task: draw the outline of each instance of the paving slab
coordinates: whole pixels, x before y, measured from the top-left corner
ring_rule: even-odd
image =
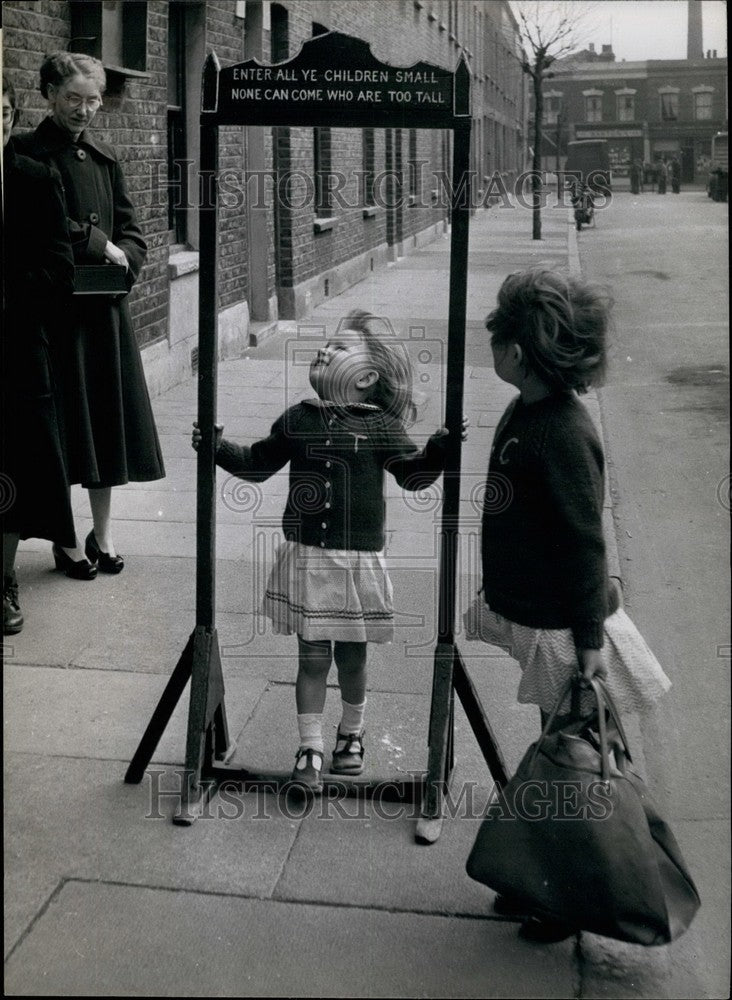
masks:
[[[477,915],[492,919],[493,892],[469,878],[465,871],[465,862],[476,836],[488,796],[486,788],[477,788],[468,798],[452,803],[456,816],[444,821],[439,841],[430,845],[415,844],[415,831],[419,805],[381,801],[323,800],[303,821],[296,842],[286,861],[275,891],[275,898],[293,901],[332,903],[348,900],[351,905],[464,916]]]
[[[167,682],[167,676],[126,673],[111,670],[34,668],[12,665],[6,666],[3,677],[5,750],[49,756],[71,756],[128,762],[132,757]],[[266,688],[266,681],[260,678],[232,678],[228,685],[227,711],[231,733],[239,730]],[[187,686],[182,695],[153,757],[153,762],[183,763],[185,756],[186,734],[189,695]]]
[[[184,778],[181,769],[152,765],[139,785],[123,784],[124,769],[117,762],[61,757],[38,759],[35,755],[8,753],[5,760],[6,835],[5,840],[6,947],[13,947],[59,883],[74,878],[222,894],[271,896],[298,831],[296,814],[268,806],[263,795],[235,792],[213,799],[203,816],[190,827],[175,826],[170,819],[178,811]],[[119,922],[135,923],[135,906]],[[23,804],[36,803],[36,808],[23,808]]]
[[[574,941],[537,949],[516,938],[515,925],[495,920],[461,919],[343,906],[327,907],[85,882],[68,882],[62,887],[7,962],[5,989],[13,995],[131,996],[470,997],[574,997],[576,980],[572,957]],[[135,921],[120,921],[119,914],[135,911]]]

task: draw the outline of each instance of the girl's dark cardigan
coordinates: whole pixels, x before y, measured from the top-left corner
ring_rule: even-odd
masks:
[[[443,470],[445,437],[432,435],[423,451],[419,451],[399,420],[365,405],[338,407],[315,400],[307,400],[288,409],[274,424],[268,437],[246,447],[223,440],[217,449],[216,464],[239,478],[255,482],[262,482],[290,462],[290,485],[283,521],[283,530],[287,539],[325,548],[380,551],[385,543],[384,470],[390,472],[401,486],[410,490],[424,489],[434,482]]]
[[[491,609],[518,624],[545,629],[571,628],[577,648],[602,648],[604,620],[618,608],[618,593],[608,575],[602,523],[604,496],[604,459],[601,445],[589,414],[573,392],[557,393],[529,405],[517,397],[509,406],[498,424],[491,453],[482,522],[482,553],[484,596]]]

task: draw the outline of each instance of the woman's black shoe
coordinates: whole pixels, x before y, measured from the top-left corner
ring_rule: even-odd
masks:
[[[118,574],[124,569],[124,560],[122,556],[118,555],[113,556],[101,550],[98,545],[93,529],[88,535],[85,542],[85,553],[89,561],[94,564],[98,564],[99,569],[103,572],[111,574]]]
[[[77,561],[72,560],[62,549],[54,544],[53,547],[53,553],[56,569],[64,571],[68,577],[80,580],[93,580],[97,575],[97,567],[85,559]]]

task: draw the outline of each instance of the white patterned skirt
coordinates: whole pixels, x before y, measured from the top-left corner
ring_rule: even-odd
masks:
[[[515,623],[492,611],[479,594],[462,618],[468,640],[479,640],[501,648],[517,661],[522,670],[518,693],[518,702],[536,704],[547,714],[553,709],[564,684],[577,673],[578,665],[572,632],[568,629],[537,629]],[[649,710],[670,687],[671,682],[638,630],[623,609],[619,609],[604,621],[604,643],[601,651],[607,671],[607,686],[619,711],[641,714]],[[582,693],[581,708],[583,714],[596,707],[591,690]],[[571,711],[568,697],[559,712],[564,713]]]
[[[385,643],[393,640],[393,589],[382,552],[319,548],[292,541],[284,541],[279,548],[275,564],[270,575],[262,606],[262,612],[271,619],[276,634],[297,634],[307,641],[324,640]]]

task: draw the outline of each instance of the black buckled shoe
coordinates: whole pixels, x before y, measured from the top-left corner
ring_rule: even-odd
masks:
[[[124,568],[124,560],[122,556],[118,555],[112,556],[108,553],[101,550],[98,544],[93,529],[88,535],[85,542],[85,553],[89,561],[93,564],[97,565],[100,571],[110,574],[119,574]]]
[[[335,774],[352,775],[359,775],[363,770],[364,747],[363,740],[365,731],[353,734],[343,734],[338,730],[330,771]]]
[[[321,794],[323,787],[322,778],[323,762],[324,756],[322,752],[309,747],[301,747],[297,752],[295,765],[291,777],[292,783],[313,794]]]

